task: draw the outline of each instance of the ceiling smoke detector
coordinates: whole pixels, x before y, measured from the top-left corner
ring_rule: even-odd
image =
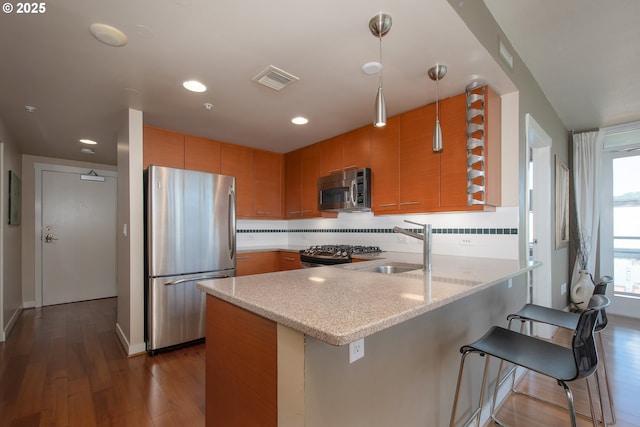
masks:
[[[290,84],[300,79],[299,78],[272,65],[270,65],[252,79],[254,81],[277,91],[281,90]]]

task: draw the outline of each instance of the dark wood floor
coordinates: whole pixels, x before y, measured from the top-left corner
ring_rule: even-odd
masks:
[[[24,311],[6,343],[0,343],[0,426],[66,426],[77,427],[104,426],[204,426],[204,366],[205,346],[201,344],[151,357],[145,356],[127,358],[115,335],[116,299],[104,299],[86,302],[60,305]]]
[[[127,358],[119,344],[114,331],[116,299],[100,300],[25,310],[6,343],[0,343],[0,426],[64,426],[79,427],[102,426],[182,426],[195,427],[204,425],[204,367],[205,345],[201,344],[151,357],[143,356]],[[619,427],[640,427],[640,321],[611,316],[610,325],[604,333]],[[517,396],[511,396],[498,413],[501,418],[514,427],[567,426],[568,420],[566,412]],[[565,396],[555,383],[530,374],[522,381],[521,387],[535,389],[538,393],[561,402]],[[575,387],[577,405],[584,410],[584,388]],[[569,335],[560,333],[554,338],[559,342],[567,342]],[[579,426],[591,426],[587,420],[579,419]]]

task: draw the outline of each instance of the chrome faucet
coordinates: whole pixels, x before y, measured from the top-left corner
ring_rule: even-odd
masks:
[[[423,228],[423,235],[403,228],[398,227],[394,227],[394,232],[400,233],[423,241],[423,260],[422,271],[432,271],[432,224],[422,224],[407,220],[404,220],[404,222],[420,226]]]

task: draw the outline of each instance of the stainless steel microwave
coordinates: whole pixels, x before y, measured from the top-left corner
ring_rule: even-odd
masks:
[[[371,210],[371,171],[368,167],[362,169],[350,170],[318,178],[318,211],[341,212],[359,212]]]

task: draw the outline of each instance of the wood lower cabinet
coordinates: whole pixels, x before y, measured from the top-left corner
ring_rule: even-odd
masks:
[[[242,276],[266,273],[277,271],[278,266],[277,251],[267,251],[263,252],[239,253],[236,257],[236,276]]]
[[[206,301],[206,324],[207,342],[213,346],[206,353],[205,403],[206,407],[206,418],[205,423],[207,427],[250,426],[278,427],[278,373],[277,323],[271,321],[207,294]]]
[[[300,257],[299,253],[287,251],[264,251],[260,252],[247,252],[238,254],[236,258],[236,276],[242,276],[297,269],[301,268],[300,261]]]
[[[282,251],[277,251],[278,267],[278,271],[283,271],[299,269],[301,268],[300,258],[300,254],[296,252]]]

